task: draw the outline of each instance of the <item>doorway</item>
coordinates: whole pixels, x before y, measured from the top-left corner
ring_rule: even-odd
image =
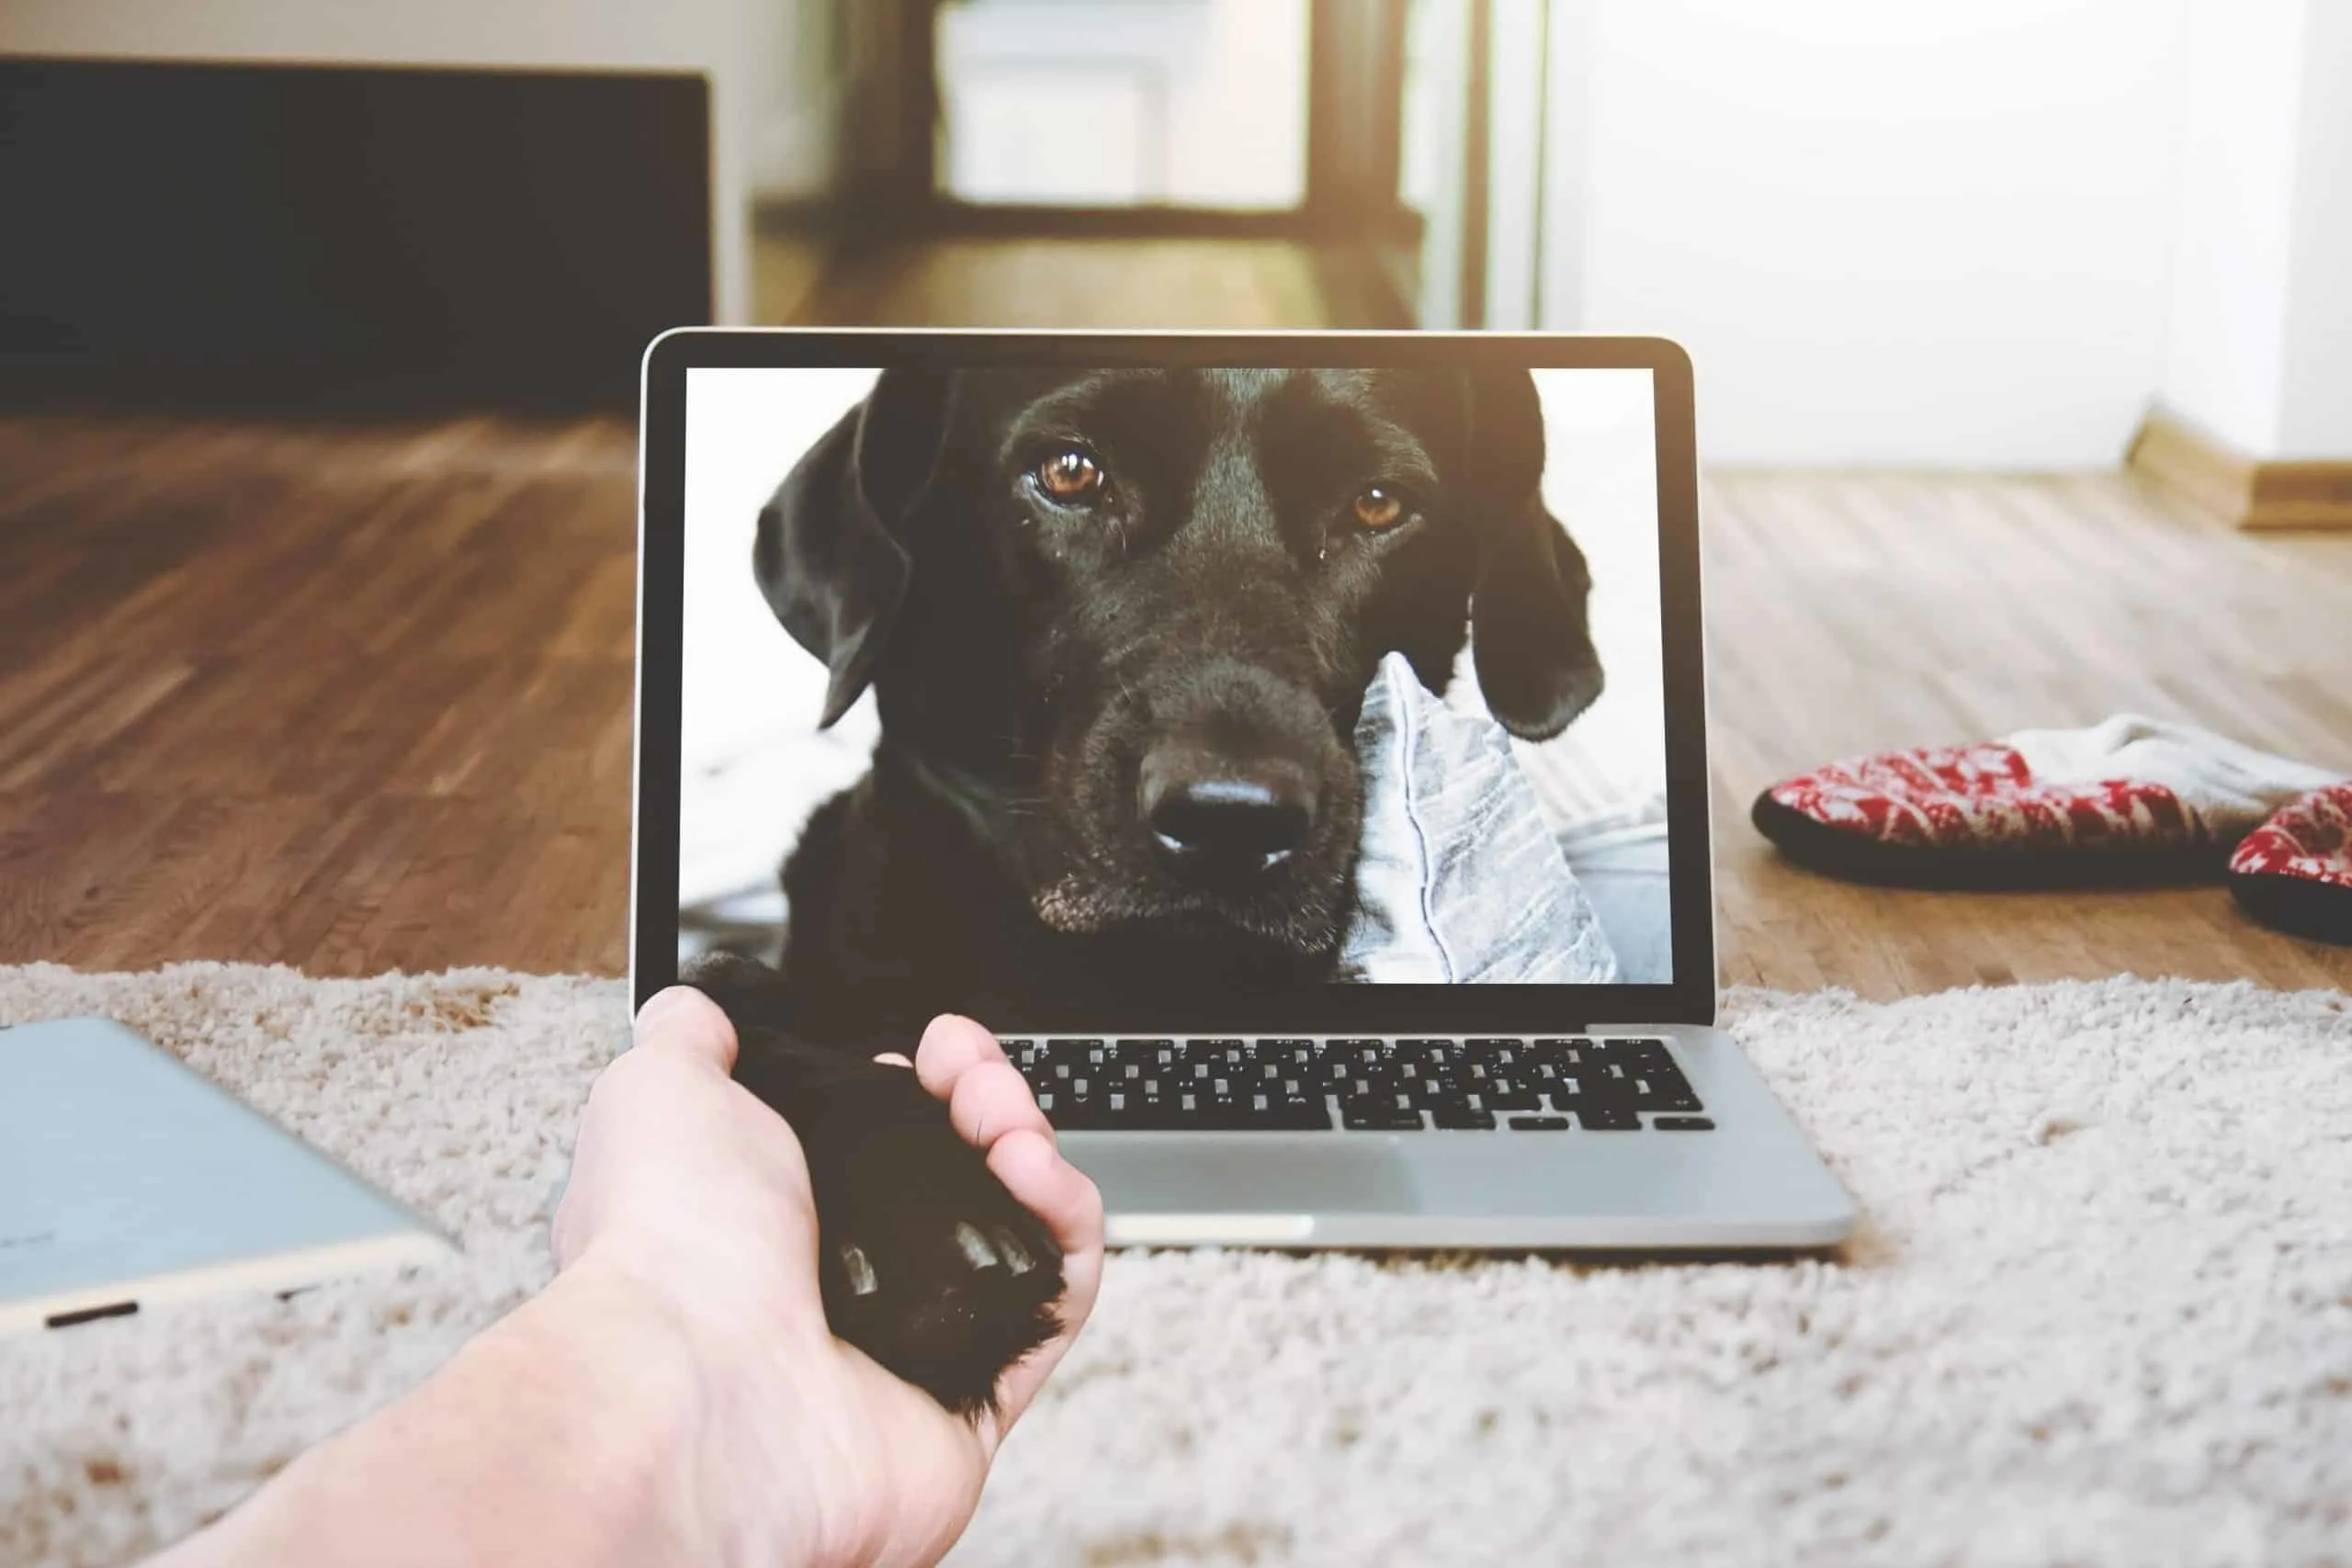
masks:
[[[1227,212],[1271,212],[1302,207],[1306,192],[1309,0],[1126,0],[1082,5],[1068,0],[948,0],[936,11],[934,52],[939,84],[939,189],[950,202],[996,206],[1190,209]]]
[[[858,36],[848,134],[855,198],[845,224],[854,253],[796,319],[835,322],[1388,328],[1479,324],[1483,311],[1487,53],[1497,46],[1487,0],[863,0],[842,17]]]

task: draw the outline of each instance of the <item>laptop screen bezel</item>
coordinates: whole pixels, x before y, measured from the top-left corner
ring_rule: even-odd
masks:
[[[1065,1016],[983,1021],[1001,1032],[1230,1032],[1320,1034],[1522,1034],[1611,1023],[1712,1022],[1716,997],[1695,438],[1690,362],[1666,338],[1542,334],[1402,333],[1061,333],[980,330],[685,328],[667,333],[650,344],[642,366],[639,489],[638,628],[630,943],[632,996],[638,1004],[677,978],[679,829],[686,398],[693,369],[1025,366],[1091,367],[1168,365],[1246,367],[1627,368],[1651,371],[1655,407],[1672,982],[1648,985],[1337,985],[1282,997],[1204,996],[1188,1016],[1102,1017],[1074,1008]]]

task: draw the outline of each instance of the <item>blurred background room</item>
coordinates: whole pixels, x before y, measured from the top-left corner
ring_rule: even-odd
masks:
[[[119,967],[177,957],[258,957],[350,974],[468,963],[613,973],[625,962],[636,373],[646,339],[674,323],[1556,330],[1671,335],[1697,364],[1724,977],[1885,994],[2122,969],[2343,984],[2343,956],[2259,930],[2189,889],[2020,899],[1858,889],[1777,861],[1743,817],[1763,784],[1828,758],[2142,712],[2199,722],[2266,749],[2352,770],[2352,9],[2331,0],[682,0],[657,7],[609,0],[6,0],[0,30],[0,955]]]

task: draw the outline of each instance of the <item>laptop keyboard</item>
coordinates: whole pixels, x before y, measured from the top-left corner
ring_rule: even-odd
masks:
[[[1663,1040],[1647,1038],[1121,1038],[1054,1036],[1001,1040],[1054,1126],[1061,1130],[1396,1132],[1507,1129],[1517,1132],[1704,1132],[1715,1126]]]

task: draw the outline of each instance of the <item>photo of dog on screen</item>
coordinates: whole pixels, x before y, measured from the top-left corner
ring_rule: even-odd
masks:
[[[833,1039],[899,1043],[941,1010],[1018,1022],[1060,1008],[1181,1010],[1187,998],[1352,983],[1643,979],[1630,952],[1665,949],[1655,484],[1645,375],[1625,371],[1006,368],[698,372],[689,388],[682,960],[729,951],[775,964],[797,1029]],[[1654,852],[1647,898],[1594,897],[1623,867],[1576,870],[1578,831]],[[760,471],[768,487],[728,526],[700,521]],[[1588,494],[1547,481],[1605,447]],[[1589,551],[1555,498],[1606,523]],[[769,447],[780,410],[809,431],[785,451]]]

